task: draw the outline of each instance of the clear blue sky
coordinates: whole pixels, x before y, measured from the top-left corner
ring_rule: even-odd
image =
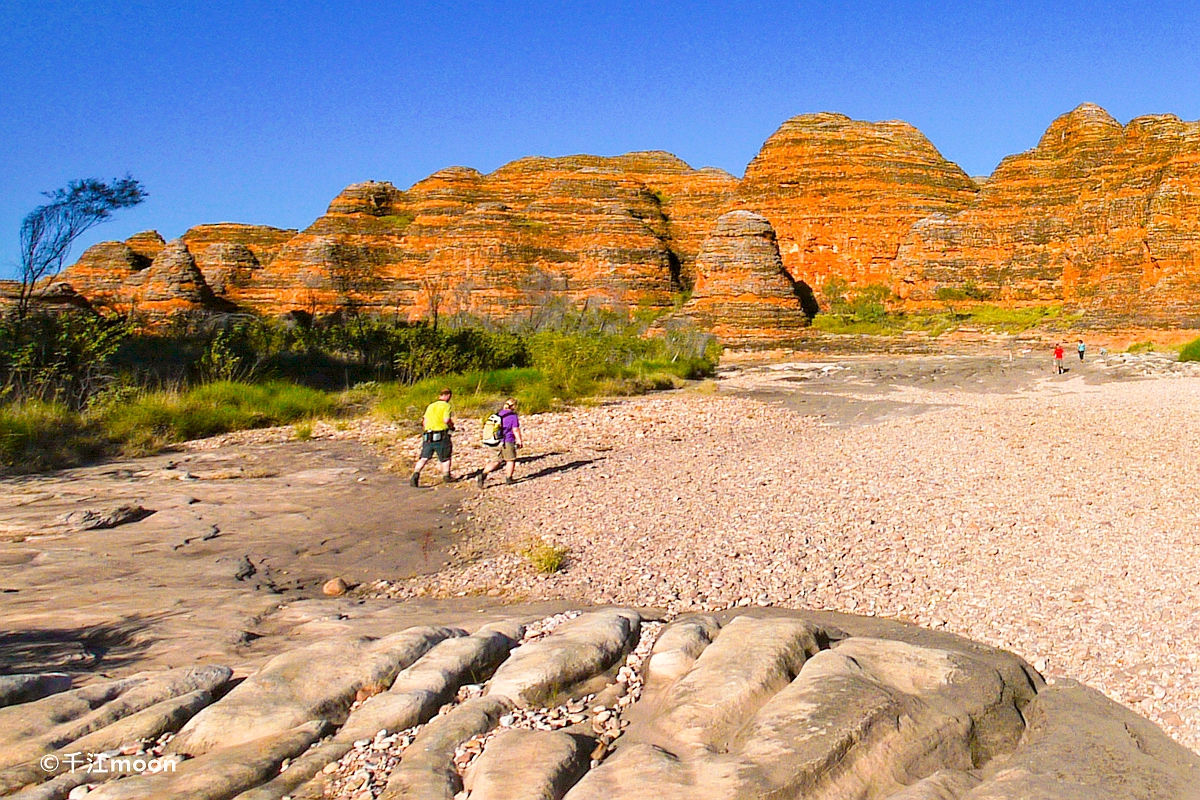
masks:
[[[98,228],[78,247],[154,227],[171,239],[196,223],[234,221],[303,228],[349,183],[374,178],[405,187],[445,165],[470,165],[486,172],[522,155],[667,149],[695,166],[714,165],[740,175],[763,141],[789,116],[828,109],[871,120],[899,118],[918,126],[944,154],[972,174],[988,174],[1003,155],[1031,148],[1054,117],[1085,101],[1100,103],[1122,122],[1140,114],[1169,112],[1190,120],[1200,117],[1200,3],[1016,2],[976,3],[770,3],[546,2],[497,3],[353,2],[226,3],[0,0],[0,277],[14,274],[19,222],[45,192],[76,178],[134,175],[149,189],[149,201]]]

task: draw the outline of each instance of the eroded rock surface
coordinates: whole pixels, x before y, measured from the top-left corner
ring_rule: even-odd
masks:
[[[884,286],[914,305],[950,300],[1011,305],[1065,302],[1095,324],[1199,325],[1200,257],[1200,124],[1165,115],[1140,117],[1123,126],[1097,106],[1085,104],[1055,121],[1035,149],[1006,158],[987,180],[978,182],[943,157],[922,133],[903,121],[866,122],[829,112],[789,118],[764,144],[740,180],[718,169],[694,169],[668,152],[652,151],[610,156],[524,157],[487,174],[465,167],[444,168],[405,190],[386,182],[354,183],[332,200],[326,213],[302,231],[227,223],[197,226],[169,245],[154,231],[96,245],[46,287],[45,300],[83,302],[156,316],[206,308],[322,314],[352,307],[419,320],[460,313],[500,319],[545,315],[556,306],[669,308],[680,293],[696,287],[694,321],[734,342],[794,338],[797,319],[774,270],[728,273],[699,261],[703,247],[720,242],[722,214],[735,209],[762,215],[771,225],[781,261],[812,315],[818,303],[828,310],[825,286]]]
[[[435,627],[413,628],[378,639],[342,639],[325,648],[305,647],[276,658],[196,716],[169,745],[170,731],[212,698],[208,689],[175,695],[141,713],[130,713],[135,692],[146,699],[186,688],[201,673],[154,675],[82,694],[60,693],[55,716],[106,720],[54,740],[68,749],[106,748],[151,758],[165,751],[200,755],[134,775],[114,774],[101,781],[65,772],[5,771],[7,792],[26,787],[20,796],[56,800],[89,783],[88,797],[116,799],[162,797],[256,800],[292,798],[450,798],[557,800],[640,798],[903,798],[909,800],[1053,798],[1191,798],[1200,786],[1200,759],[1146,721],[1071,680],[1048,686],[1032,667],[1009,653],[908,625],[843,615],[767,609],[660,621],[647,611],[602,609],[482,625],[472,634]],[[380,715],[381,698],[429,697],[418,714]],[[22,705],[46,719],[50,697]]]
[[[1097,105],[1084,104],[1054,121],[1034,149],[1004,158],[980,193],[978,201],[961,213],[936,215],[917,223],[907,237],[896,264],[897,289],[912,300],[935,300],[938,290],[970,285],[980,295],[1000,302],[1068,302],[1095,324],[1124,323],[1194,325],[1200,318],[1200,222],[1200,123],[1185,123],[1173,115],[1141,116],[1123,126]]]
[[[747,169],[738,193],[743,207],[765,215],[775,228],[784,264],[795,279],[820,292],[830,278],[839,278],[851,285],[891,282],[892,263],[912,224],[934,213],[955,213],[974,203],[977,186],[957,165],[946,160],[920,131],[903,121],[865,122],[832,112],[797,116],[785,122],[767,141]]]

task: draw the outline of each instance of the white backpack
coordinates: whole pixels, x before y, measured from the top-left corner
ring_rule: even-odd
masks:
[[[502,442],[502,419],[498,411],[492,414],[484,421],[482,431],[482,443],[486,446],[499,446]]]

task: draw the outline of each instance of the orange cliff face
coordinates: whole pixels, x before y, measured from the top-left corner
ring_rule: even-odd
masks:
[[[1066,303],[1093,324],[1200,324],[1200,126],[1169,115],[1140,117],[1123,126],[1096,105],[1084,104],[1054,121],[1035,149],[1004,159],[983,188],[975,205],[956,215],[930,217],[913,226],[896,264],[898,294],[912,301],[932,301],[940,289],[971,285],[980,296],[1004,303]]]
[[[610,157],[524,158],[484,175],[462,166],[442,170],[403,192],[386,183],[355,184],[334,200],[326,214],[290,241],[250,288],[229,298],[259,308],[276,308],[280,302],[319,312],[347,305],[420,319],[451,312],[506,318],[543,308],[551,297],[576,305],[665,307],[690,280],[696,255],[712,221],[731,200],[737,181],[718,170],[695,170],[670,154],[654,152]]]
[[[1169,116],[1143,117],[1121,126],[1098,107],[1085,105],[1055,121],[1035,150],[1006,158],[981,189],[915,129],[903,122],[860,122],[833,113],[793,117],[769,138],[740,181],[718,169],[695,169],[665,152],[518,159],[486,175],[465,167],[445,168],[403,191],[387,182],[352,184],[304,231],[225,223],[197,226],[169,245],[154,231],[94,246],[53,282],[74,289],[93,304],[161,316],[181,310],[240,309],[272,314],[300,310],[318,314],[351,308],[416,320],[458,313],[510,320],[568,306],[669,307],[681,290],[696,289],[683,317],[736,341],[760,341],[804,326],[797,309],[803,296],[807,314],[830,278],[855,286],[885,283],[910,305],[936,302],[940,288],[965,289],[999,303],[1067,303],[1096,324],[1200,325],[1200,125]],[[740,217],[722,217],[732,209],[762,215],[764,231]],[[780,258],[788,279],[775,277],[772,258]]]
[[[839,114],[823,113],[793,117],[769,138],[747,169],[739,190],[739,206],[766,216],[775,229],[784,265],[794,278],[819,293],[830,278],[838,278],[850,285],[891,284],[893,262],[912,224],[934,213],[953,213],[968,207],[975,200],[977,185],[956,165],[946,160],[918,130],[901,121],[863,122]]]

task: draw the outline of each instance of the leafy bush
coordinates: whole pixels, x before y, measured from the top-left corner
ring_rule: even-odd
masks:
[[[960,287],[939,287],[934,294],[939,301],[979,301],[987,299],[991,296],[991,292],[981,289],[971,281],[967,281]]]
[[[82,406],[88,397],[109,383],[113,379],[112,358],[131,331],[130,325],[122,319],[73,312],[60,314],[31,314],[22,320],[12,317],[0,319],[0,396],[19,401],[34,399],[52,403],[64,403],[75,408]]]
[[[269,320],[245,315],[179,316],[164,328],[136,333],[125,320],[76,314],[27,318],[20,326],[0,320],[0,411],[5,415],[0,457],[6,465],[63,466],[104,452],[149,453],[169,443],[243,429],[301,422],[322,415],[375,410],[388,418],[414,421],[443,386],[452,387],[460,417],[485,416],[513,395],[527,414],[547,411],[600,394],[621,395],[674,387],[678,380],[711,376],[721,352],[714,338],[688,330],[672,330],[650,339],[643,335],[653,318],[608,309],[564,310],[539,319],[534,329],[494,330],[483,323],[455,329],[365,316]],[[41,441],[47,444],[41,457],[22,456]],[[326,390],[355,386],[335,396]]]
[[[843,322],[866,323],[881,323],[889,316],[886,304],[893,296],[889,288],[878,283],[852,290],[843,279],[835,277],[827,281],[822,290],[829,304],[830,313],[838,316],[849,317]]]
[[[1184,345],[1181,349],[1178,358],[1180,362],[1195,361],[1200,361],[1200,338],[1197,338]]]

